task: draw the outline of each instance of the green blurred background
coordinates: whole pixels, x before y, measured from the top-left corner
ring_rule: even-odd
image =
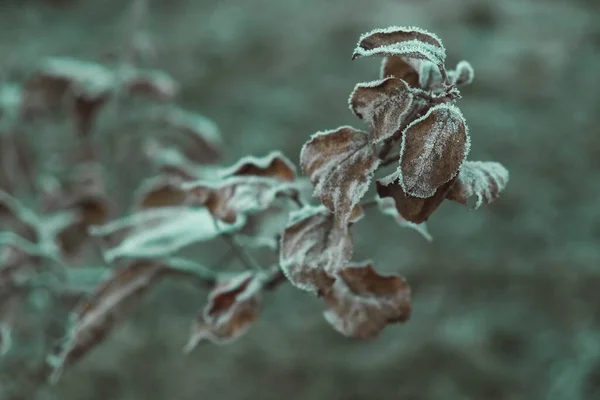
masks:
[[[56,386],[27,394],[27,363],[0,363],[0,392],[4,399],[130,400],[255,399],[399,400],[600,399],[600,1],[586,0],[150,0],[144,24],[157,53],[149,65],[169,72],[183,87],[177,102],[214,120],[224,133],[226,165],[247,154],[262,155],[279,148],[296,163],[301,146],[313,132],[345,125],[362,126],[348,109],[347,98],[356,83],[377,79],[378,60],[349,60],[360,33],[390,25],[415,25],[437,33],[445,43],[450,68],[463,59],[470,61],[476,72],[474,84],[465,88],[459,104],[469,124],[473,143],[470,159],[500,161],[512,174],[507,190],[496,203],[474,212],[447,201],[428,223],[435,242],[429,244],[411,230],[403,230],[377,214],[360,223],[355,260],[373,258],[382,270],[403,273],[413,289],[414,313],[408,324],[389,326],[377,340],[363,342],[346,339],[332,330],[322,317],[322,302],[287,285],[266,296],[263,317],[238,341],[227,346],[203,345],[187,356],[181,355],[192,319],[207,295],[184,285],[164,284],[147,299],[133,317],[83,361],[67,371]],[[19,81],[44,56],[68,56],[93,60],[124,45],[131,16],[128,0],[86,1],[0,0],[0,60],[5,77]],[[49,129],[39,134],[48,142],[48,153],[60,146]],[[207,247],[203,256],[215,260],[221,252]]]

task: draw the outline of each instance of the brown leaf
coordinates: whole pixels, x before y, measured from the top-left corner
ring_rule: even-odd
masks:
[[[334,216],[324,206],[314,207],[308,206],[290,214],[290,220],[282,235],[279,258],[280,266],[289,281],[298,288],[318,294],[327,289],[333,281],[331,275],[341,267],[351,258],[353,250],[353,244],[351,235],[347,227],[341,227],[337,224]]]
[[[361,36],[355,49],[352,58],[353,60],[360,57],[379,56],[402,56],[407,58],[428,60],[433,62],[442,68],[446,57],[445,49],[440,39],[434,34],[419,28],[413,27],[405,27],[392,26],[382,29],[376,29]]]
[[[134,69],[126,72],[124,78],[122,78],[122,86],[128,93],[141,95],[159,100],[169,100],[174,98],[178,93],[180,89],[178,84],[173,78],[163,71],[153,70],[140,70]]]
[[[409,319],[411,312],[411,290],[403,278],[397,275],[383,276],[377,273],[371,263],[363,262],[349,265],[339,270],[336,275],[336,279],[329,291],[325,293],[324,298],[330,308],[324,314],[327,321],[339,332],[346,336],[364,339],[372,338],[378,335],[388,324],[404,322]]]
[[[497,199],[506,186],[509,180],[509,172],[498,162],[466,161],[462,166],[457,179],[456,183],[448,193],[446,197],[450,200],[456,201],[462,204],[467,205],[469,197],[476,196],[475,209],[480,207],[484,203],[489,204]]]
[[[215,218],[230,224],[234,223],[239,217],[263,211],[267,209],[278,197],[297,197],[297,191],[293,184],[283,183],[278,179],[253,176],[234,176],[217,182],[207,181],[184,183],[181,187],[187,193],[189,201],[194,204],[206,206]]]
[[[381,67],[381,71],[380,75],[382,79],[391,76],[405,81],[410,86],[414,88],[419,88],[419,64],[410,59],[406,60],[399,56],[388,56],[383,59]]]
[[[134,203],[136,209],[144,209],[162,207],[166,207],[184,205],[186,198],[186,194],[181,188],[182,180],[175,177],[160,175],[144,180],[136,191]]]
[[[428,230],[427,226],[425,222],[419,223],[417,224],[409,221],[402,216],[401,216],[396,207],[396,203],[394,198],[388,197],[382,198],[377,196],[376,200],[378,205],[379,210],[384,214],[392,217],[400,227],[413,229],[419,233],[424,239],[430,242],[434,240]]]
[[[296,179],[296,169],[292,162],[279,151],[274,151],[266,156],[260,157],[247,156],[241,159],[235,164],[219,172],[222,178],[233,176],[253,176],[273,178],[291,182]]]
[[[390,197],[394,199],[397,211],[403,218],[412,223],[419,224],[424,223],[439,206],[443,201],[448,191],[454,184],[456,177],[449,182],[443,185],[437,189],[433,196],[426,198],[421,198],[412,196],[405,193],[399,183],[395,182],[385,185],[378,181],[377,184],[377,192],[381,198]]]
[[[398,180],[405,193],[413,197],[428,198],[434,195],[439,187],[448,182],[456,176],[470,149],[470,142],[467,125],[458,107],[445,103],[433,107],[423,116],[417,119],[407,126],[403,134],[400,155],[400,165],[396,172],[382,179],[381,182],[385,184]]]
[[[212,170],[203,166],[197,164],[189,159],[179,150],[175,147],[170,147],[158,142],[154,140],[148,140],[145,144],[144,151],[146,156],[150,161],[158,170],[160,174],[168,177],[172,177],[184,181],[193,181],[201,179],[206,179],[214,175]]]
[[[388,77],[378,81],[357,84],[349,99],[349,104],[351,109],[356,116],[370,125],[373,129],[370,136],[373,143],[377,143],[389,138],[399,129],[406,115],[410,111],[413,101],[413,94],[407,84],[403,80],[392,77]]]
[[[370,139],[367,134],[348,126],[344,126],[332,131],[318,132],[303,146],[300,157],[300,164],[303,171],[309,178],[314,186],[314,195],[320,198],[323,203],[330,211],[334,212],[342,227],[346,227],[355,204],[356,206],[367,191],[374,172],[380,163]]]
[[[112,276],[100,286],[92,296],[84,301],[72,315],[71,324],[65,341],[58,354],[50,357],[50,363],[52,370],[51,381],[56,382],[65,367],[74,363],[84,356],[107,337],[139,303],[142,295],[163,277],[161,264],[145,261],[134,261],[121,268],[115,270]]]
[[[255,273],[248,271],[226,279],[218,283],[209,294],[208,303],[197,317],[192,329],[189,341],[185,347],[186,352],[191,351],[202,340],[207,339],[213,343],[222,344],[228,343],[238,338],[248,330],[251,324],[257,320],[260,314],[262,281]]]

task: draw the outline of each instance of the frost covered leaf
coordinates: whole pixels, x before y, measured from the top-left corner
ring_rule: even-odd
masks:
[[[314,195],[320,198],[323,203],[330,211],[334,212],[342,227],[346,226],[355,205],[357,205],[367,191],[374,172],[380,163],[370,139],[367,134],[348,126],[344,126],[335,130],[318,132],[303,146],[300,157],[300,164],[303,171],[309,178],[314,187]]]
[[[146,141],[144,148],[144,152],[146,156],[159,172],[162,175],[175,178],[184,181],[192,181],[200,179],[204,177],[206,172],[206,168],[193,162],[182,152],[176,148],[167,146],[151,139]]]
[[[273,178],[291,182],[295,180],[296,176],[296,169],[292,162],[279,151],[274,151],[263,157],[248,156],[241,159],[235,164],[227,168],[220,171],[219,175],[224,178],[231,176],[253,176]]]
[[[278,197],[288,197],[293,198],[297,196],[297,191],[293,184],[284,183],[277,179],[254,176],[235,176],[219,181],[202,181],[185,183],[181,186],[190,202],[207,207],[215,218],[226,223],[234,223],[239,217],[266,210]]]
[[[410,86],[414,88],[419,87],[419,64],[414,62],[419,60],[406,60],[399,56],[388,56],[382,60],[380,78],[393,77],[403,80]]]
[[[443,84],[443,79],[439,69],[434,63],[425,60],[421,60],[419,64],[419,87],[424,90],[429,91],[441,88]]]
[[[222,234],[234,231],[240,228],[245,221],[242,217],[233,224],[228,224],[215,220],[208,209],[204,208],[172,207],[159,208],[143,210],[124,218],[116,220],[104,225],[90,228],[90,234],[100,239],[104,244],[103,254],[107,262],[125,258],[147,258],[167,256],[191,244],[210,240]]]
[[[202,340],[207,339],[213,343],[222,344],[228,343],[238,338],[247,331],[252,323],[256,321],[260,314],[262,281],[258,275],[248,271],[220,281],[212,290],[209,295],[208,303],[197,317],[192,327],[190,338],[185,347],[186,352],[191,351]]]
[[[390,137],[399,129],[407,112],[409,111],[413,102],[413,94],[405,81],[393,77],[389,77],[378,81],[357,84],[349,99],[349,105],[354,114],[372,127],[371,139],[373,143],[377,143]]]
[[[121,86],[129,93],[142,95],[145,97],[154,98],[158,100],[168,100],[173,98],[179,93],[179,85],[173,78],[163,71],[155,70],[134,70],[127,71],[121,79]]]
[[[457,65],[455,70],[449,71],[449,75],[451,83],[459,86],[471,84],[474,78],[474,69],[468,61],[462,60]]]
[[[85,300],[71,316],[71,323],[67,335],[59,353],[50,357],[49,362],[52,372],[50,379],[53,383],[58,379],[64,367],[75,363],[106,338],[113,330],[139,303],[142,295],[156,283],[163,276],[161,264],[146,261],[134,261],[123,267],[115,270],[111,277],[100,286],[90,298]]]
[[[385,276],[379,274],[369,262],[350,264],[336,273],[336,279],[329,291],[325,293],[324,298],[331,309],[324,312],[325,319],[339,332],[348,337],[367,339],[377,336],[388,324],[405,322],[409,319],[411,312],[411,290],[403,278],[397,275]]]
[[[434,34],[419,28],[413,27],[405,27],[392,26],[382,29],[376,29],[361,36],[355,49],[352,58],[375,56],[402,56],[407,58],[428,60],[442,68],[446,57],[445,49],[440,39]]]
[[[480,207],[484,203],[489,204],[498,198],[500,194],[505,188],[509,179],[509,172],[498,162],[467,161],[462,166],[455,184],[449,192],[446,197],[450,200],[456,201],[462,204],[467,205],[469,197],[476,196],[475,209]]]
[[[181,188],[182,181],[176,177],[162,176],[160,175],[144,180],[136,191],[134,203],[136,209],[142,209],[183,205],[187,196]]]
[[[330,275],[339,269],[351,258],[353,250],[353,244],[351,235],[347,227],[340,227],[335,218],[324,206],[314,207],[308,206],[290,214],[290,220],[282,235],[279,258],[280,266],[289,281],[298,288],[318,294],[324,292],[331,284],[333,280]]]
[[[380,181],[384,184],[398,179],[405,193],[413,197],[428,198],[434,195],[437,189],[456,176],[470,149],[470,144],[467,127],[463,116],[458,107],[445,103],[433,107],[423,116],[409,124],[403,134],[400,155],[400,165],[397,171]]]
[[[182,152],[188,159],[200,164],[215,164],[220,160],[223,143],[221,133],[217,126],[213,121],[202,115],[178,108],[169,110],[158,118],[169,132],[169,135],[177,139],[177,143],[181,145]]]
[[[420,224],[425,222],[436,209],[440,206],[456,179],[455,178],[437,189],[433,196],[426,198],[417,197],[406,194],[398,182],[393,182],[385,185],[378,181],[377,184],[377,193],[382,198],[392,197],[395,203],[396,209],[401,217],[415,224]]]
[[[417,224],[409,221],[401,215],[396,208],[396,203],[394,199],[390,197],[380,198],[382,197],[377,196],[376,200],[378,205],[379,210],[384,214],[392,217],[400,227],[413,229],[419,233],[424,239],[430,242],[434,240],[428,230],[427,226],[425,222],[419,223]]]

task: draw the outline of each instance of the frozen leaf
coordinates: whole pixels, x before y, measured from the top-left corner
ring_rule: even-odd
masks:
[[[353,244],[351,235],[347,227],[341,227],[337,224],[334,216],[324,206],[314,207],[308,206],[290,214],[290,220],[282,235],[279,258],[280,266],[289,281],[298,288],[318,294],[327,289],[333,281],[330,275],[339,269],[351,258],[353,250]]]
[[[145,97],[154,98],[160,100],[168,100],[173,98],[179,93],[179,85],[173,78],[163,71],[155,70],[130,70],[125,73],[122,79],[122,85],[128,93],[135,94],[139,94]]]
[[[295,180],[296,176],[296,169],[292,162],[279,151],[274,151],[266,156],[260,157],[247,156],[241,159],[235,164],[228,168],[222,170],[219,174],[221,177],[238,176],[253,176],[274,178],[291,182]]]
[[[136,191],[134,202],[136,209],[141,209],[176,206],[183,205],[186,199],[186,194],[181,188],[182,180],[175,177],[163,176],[156,176],[145,180]]]
[[[478,208],[484,203],[489,204],[498,198],[500,194],[505,188],[509,179],[509,172],[498,162],[467,161],[462,166],[455,184],[446,196],[449,199],[467,205],[469,197],[476,196],[476,201],[473,208]]]
[[[431,91],[441,88],[443,84],[443,80],[442,75],[440,71],[436,65],[430,61],[422,60],[419,64],[419,87],[424,90]]]
[[[380,74],[381,78],[392,77],[404,80],[409,86],[414,88],[419,87],[419,63],[414,62],[420,60],[406,60],[399,56],[388,56],[383,59],[381,67],[381,72]]]
[[[325,293],[324,297],[330,308],[324,314],[326,320],[339,332],[348,337],[367,339],[377,336],[388,324],[405,322],[409,319],[411,312],[411,290],[403,278],[396,275],[384,276],[379,274],[370,263],[349,264],[336,273],[336,279],[329,291]]]
[[[183,153],[176,148],[166,146],[154,140],[148,140],[145,144],[144,151],[146,156],[162,175],[179,179],[183,181],[191,181],[201,179],[205,176],[206,168],[202,167],[188,159]]]
[[[419,223],[417,224],[409,221],[401,215],[396,208],[396,203],[394,199],[390,197],[380,198],[382,197],[377,196],[376,200],[378,205],[379,210],[384,214],[392,217],[400,227],[413,229],[419,233],[424,239],[430,242],[434,240],[428,230],[427,226],[425,222]]]
[[[234,223],[240,216],[251,214],[266,210],[278,197],[297,197],[297,191],[293,184],[284,183],[277,179],[252,176],[234,176],[220,181],[204,181],[184,183],[181,187],[187,193],[189,201],[195,204],[206,206],[216,219],[229,223]]]
[[[262,281],[258,275],[248,271],[226,279],[218,283],[209,294],[208,303],[197,317],[192,329],[189,341],[185,347],[186,352],[191,351],[202,340],[207,339],[213,343],[222,344],[228,343],[238,338],[247,331],[252,323],[256,321],[260,314]]]
[[[163,276],[161,264],[146,261],[135,261],[123,267],[115,270],[111,277],[100,286],[90,298],[85,300],[71,316],[71,323],[67,335],[59,353],[50,357],[49,362],[52,370],[51,381],[56,382],[64,367],[73,364],[84,356],[107,337],[114,329],[139,303],[143,294],[149,289]]]
[[[456,178],[455,178],[437,189],[433,196],[426,198],[417,197],[406,194],[398,182],[393,182],[385,185],[378,181],[377,184],[377,193],[382,198],[391,197],[395,202],[396,209],[401,217],[410,222],[417,224],[421,224],[428,220],[431,214],[438,208],[445,198],[447,193],[454,183]]]
[[[428,198],[434,195],[437,189],[452,179],[456,176],[470,149],[470,141],[466,124],[461,112],[456,106],[445,103],[433,107],[423,116],[409,124],[403,133],[400,155],[400,165],[397,171],[380,181],[385,184],[398,180],[405,193],[413,197]]]
[[[449,72],[449,76],[452,84],[454,84],[459,86],[471,84],[474,78],[474,69],[468,61],[462,60],[457,65],[455,70]]]
[[[314,187],[314,195],[320,198],[323,203],[330,211],[334,212],[342,227],[346,227],[352,211],[367,191],[372,177],[380,162],[368,135],[349,126],[344,126],[332,131],[318,132],[303,146],[300,157],[300,164],[303,171],[309,178]]]
[[[428,60],[442,68],[446,57],[445,49],[440,39],[434,34],[419,28],[413,27],[404,27],[392,26],[384,29],[376,29],[361,36],[355,49],[352,58],[375,56],[402,56],[406,58]]]
[[[413,102],[413,94],[405,81],[393,77],[389,77],[377,81],[366,83],[360,83],[356,86],[349,99],[349,104],[351,109],[356,116],[370,125],[373,129],[370,136],[373,143],[377,143],[391,137],[400,127],[404,118],[411,107]]]
[[[220,235],[237,230],[244,224],[245,220],[241,217],[232,224],[228,224],[214,219],[209,210],[205,208],[171,207],[148,209],[98,227],[91,227],[89,231],[91,235],[99,238],[108,248],[103,249],[103,254],[107,262],[125,258],[147,258],[167,256],[187,246],[197,242],[209,241]]]

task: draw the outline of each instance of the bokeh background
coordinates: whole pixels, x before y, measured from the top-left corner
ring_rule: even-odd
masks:
[[[347,97],[356,83],[377,79],[378,60],[349,60],[359,34],[390,25],[415,25],[437,33],[445,43],[450,68],[462,59],[470,61],[476,72],[474,84],[462,90],[460,106],[468,122],[473,143],[470,159],[500,161],[512,174],[506,193],[495,203],[473,212],[455,203],[443,204],[428,223],[435,242],[429,244],[411,230],[403,230],[376,213],[359,224],[355,259],[373,258],[381,269],[403,273],[413,289],[414,313],[408,324],[389,326],[377,340],[365,342],[346,339],[332,330],[321,316],[321,301],[286,285],[267,296],[262,317],[239,341],[226,346],[203,345],[187,356],[182,355],[190,323],[207,295],[187,286],[167,283],[159,287],[112,337],[66,373],[56,386],[28,392],[27,362],[0,361],[1,399],[94,400],[288,399],[367,400],[399,399],[554,400],[600,399],[600,1],[591,0],[151,0],[142,23],[157,54],[149,65],[169,72],[182,86],[177,102],[214,120],[224,134],[226,165],[247,154],[262,155],[279,148],[296,163],[301,146],[313,132],[348,124],[361,127],[347,107]],[[92,60],[124,47],[131,21],[130,3],[122,0],[24,1],[0,0],[0,61],[4,78],[18,83],[43,56],[68,56]],[[66,145],[56,130],[40,128],[39,139],[47,142],[49,155],[58,156]],[[217,259],[222,248],[207,247],[198,259]],[[19,357],[28,353],[27,335],[20,337]],[[128,131],[115,120],[113,129],[122,129],[125,144]],[[104,129],[111,129],[113,121],[103,121]]]

